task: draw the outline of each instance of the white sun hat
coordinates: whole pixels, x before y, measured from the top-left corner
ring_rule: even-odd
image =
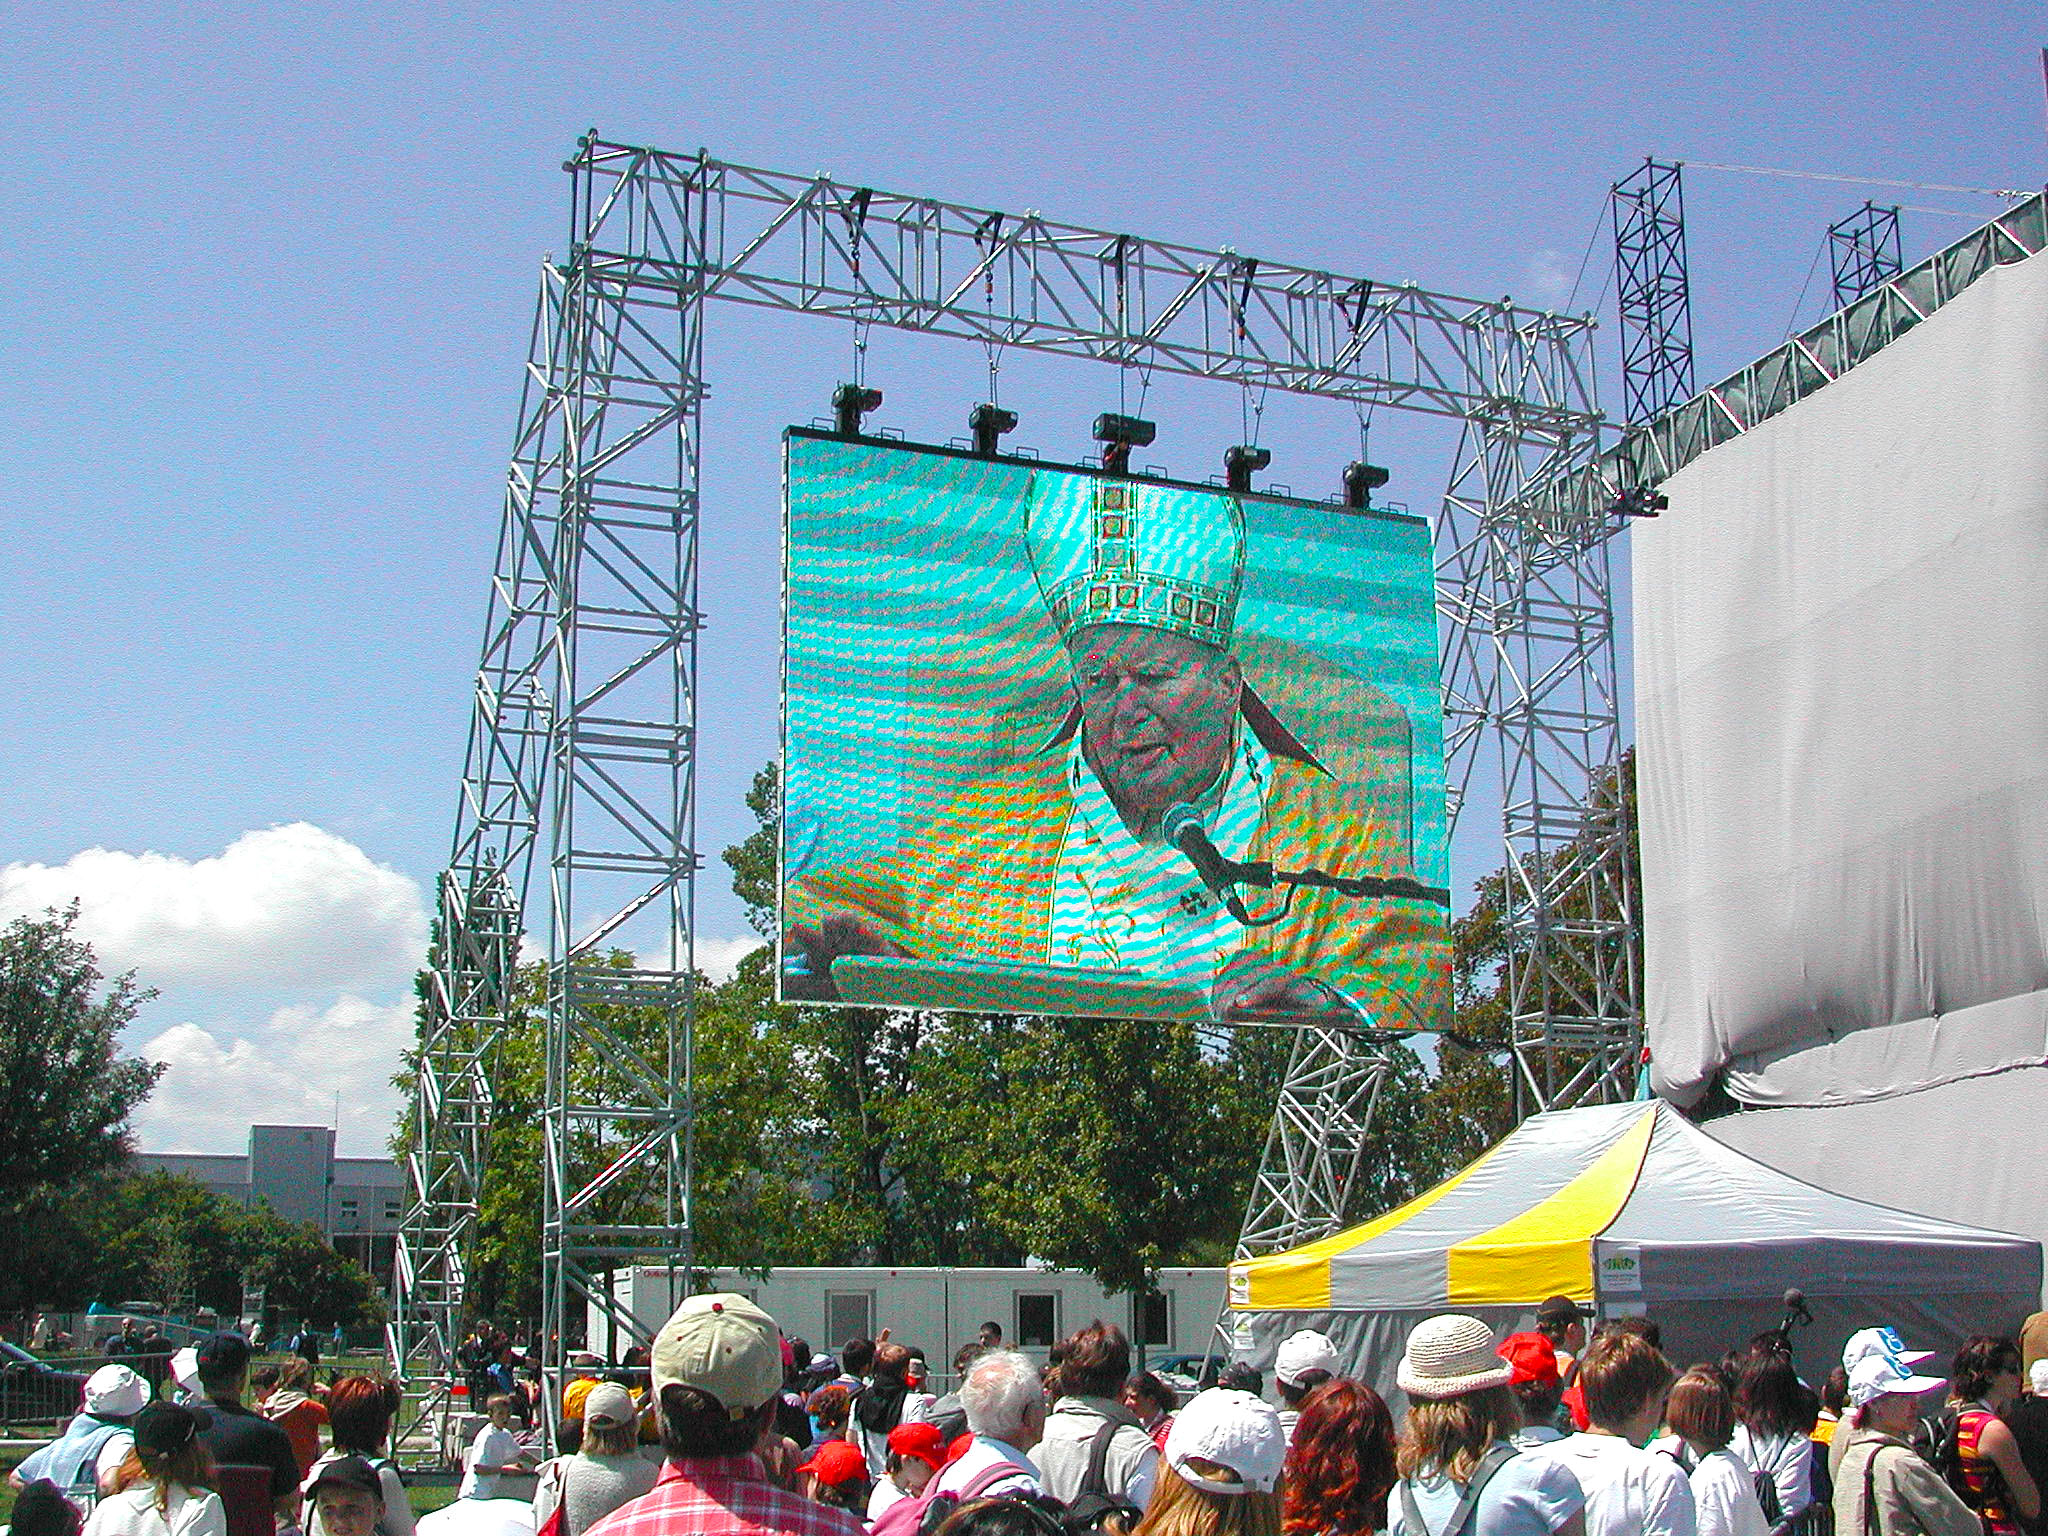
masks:
[[[1439,1400],[1510,1383],[1514,1368],[1498,1355],[1491,1327],[1476,1317],[1449,1313],[1422,1322],[1411,1334],[1397,1373],[1397,1386],[1412,1399]]]
[[[1917,1375],[1890,1355],[1872,1354],[1859,1361],[1849,1374],[1848,1394],[1851,1404],[1860,1408],[1880,1396],[1893,1394],[1915,1396],[1942,1386],[1946,1378]]]
[[[1278,1486],[1288,1446],[1276,1410],[1252,1393],[1213,1387],[1198,1394],[1180,1410],[1169,1431],[1164,1450],[1165,1462],[1190,1485],[1211,1493],[1234,1496],[1249,1492],[1273,1492]],[[1220,1479],[1194,1465],[1194,1461],[1227,1468],[1237,1480]]]
[[[1909,1351],[1897,1329],[1886,1326],[1863,1329],[1851,1335],[1845,1344],[1842,1357],[1845,1371],[1853,1371],[1858,1362],[1869,1357],[1881,1355],[1889,1357],[1903,1366],[1912,1367],[1934,1358],[1934,1351]]]
[[[152,1396],[150,1383],[126,1365],[109,1363],[100,1367],[87,1378],[83,1391],[84,1410],[95,1417],[128,1418],[138,1412]]]

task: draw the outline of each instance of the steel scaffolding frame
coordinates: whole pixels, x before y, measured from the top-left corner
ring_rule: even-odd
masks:
[[[1610,191],[1615,234],[1625,420],[1632,424],[1648,420],[1694,393],[1688,269],[1684,236],[1682,167],[1646,158],[1643,166]]]
[[[536,851],[548,872],[545,1344],[552,1381],[581,1301],[640,1335],[604,1293],[602,1270],[651,1259],[688,1271],[689,1232],[698,436],[704,303],[719,300],[1458,419],[1465,433],[1436,525],[1451,817],[1462,809],[1490,730],[1514,801],[1506,825],[1511,913],[1536,950],[1516,993],[1533,1007],[1572,993],[1569,1023],[1627,1001],[1619,987],[1569,989],[1586,962],[1543,960],[1553,942],[1580,943],[1561,893],[1590,790],[1618,748],[1605,541],[1617,521],[1604,506],[1567,519],[1531,516],[1533,492],[1584,465],[1598,447],[1590,320],[1073,225],[600,140],[591,134],[568,164],[575,191],[567,259],[546,264],[514,460],[420,1067],[422,1171],[458,1136],[425,1084],[447,1078],[462,1058],[437,1053],[460,1019],[474,1048],[505,1021],[514,951],[478,941],[478,889],[522,912]],[[1239,1252],[1302,1240],[1341,1223],[1387,1062],[1376,1034],[1303,1029],[1296,1040]],[[467,1229],[482,1168],[468,1161],[462,1183],[419,1176],[402,1246],[421,1294],[393,1340],[402,1360],[428,1339],[446,1370],[460,1320],[461,1260],[435,1234]],[[597,963],[604,945],[637,936],[656,914],[665,926],[657,962],[622,972]],[[621,1003],[661,1020],[652,1053],[604,1026]]]
[[[1835,307],[1842,308],[1898,274],[1903,268],[1898,206],[1878,207],[1868,200],[1858,212],[1829,226],[1829,242]]]

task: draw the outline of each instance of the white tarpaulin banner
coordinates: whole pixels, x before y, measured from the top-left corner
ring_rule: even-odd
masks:
[[[1658,1091],[1688,1103],[1725,1067],[1735,1097],[1759,1104],[1814,1104],[1874,1098],[2048,1059],[2048,254],[1991,272],[1906,335],[1773,419],[1707,453],[1664,483],[1670,510],[1633,528],[1634,612],[1649,1036]]]

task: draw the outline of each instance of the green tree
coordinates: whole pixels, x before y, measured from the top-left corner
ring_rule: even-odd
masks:
[[[106,982],[88,945],[74,934],[78,914],[75,906],[40,917],[17,917],[0,930],[0,1160],[0,1247],[11,1259],[0,1279],[0,1312],[25,1309],[44,1299],[50,1286],[74,1283],[79,1254],[65,1245],[78,1235],[62,1208],[83,1184],[120,1166],[130,1154],[129,1120],[164,1070],[161,1065],[120,1055],[120,1035],[153,993],[139,989],[131,973]]]

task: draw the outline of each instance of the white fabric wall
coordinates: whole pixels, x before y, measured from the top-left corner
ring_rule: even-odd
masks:
[[[1991,273],[1899,341],[1759,428],[1713,450],[1665,483],[1670,510],[1632,530],[1649,1036],[1658,1091],[1690,1103],[1725,1065],[1736,1097],[1766,1105],[1853,1103],[2048,1059],[2048,254]]]

